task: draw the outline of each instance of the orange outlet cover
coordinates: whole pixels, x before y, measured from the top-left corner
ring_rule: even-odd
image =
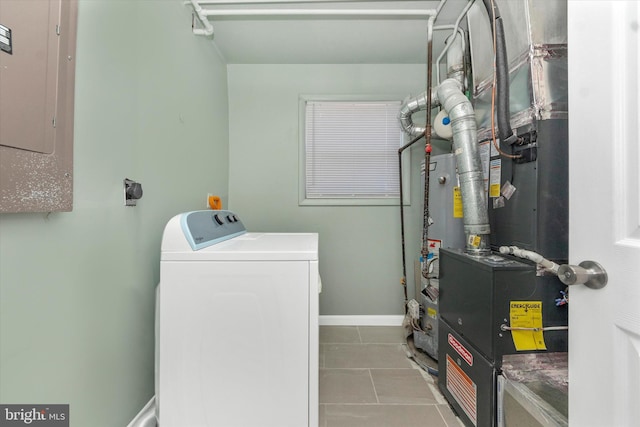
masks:
[[[210,195],[208,198],[208,204],[210,208],[214,210],[218,210],[222,209],[222,202],[220,197],[218,196]]]

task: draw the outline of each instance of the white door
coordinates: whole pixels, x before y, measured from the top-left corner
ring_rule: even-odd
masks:
[[[570,289],[569,382],[569,422],[571,427],[640,426],[640,173],[640,42],[640,1],[606,0],[568,0],[570,192],[570,263],[575,264],[585,260],[593,260],[603,265],[609,275],[606,288],[595,290],[577,284]]]

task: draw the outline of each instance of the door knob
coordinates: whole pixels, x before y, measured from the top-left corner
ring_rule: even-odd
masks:
[[[578,266],[565,264],[560,266],[558,270],[558,276],[562,283],[569,285],[583,284],[588,287],[594,289],[600,289],[606,286],[608,279],[606,271],[599,263],[592,261],[583,261]]]

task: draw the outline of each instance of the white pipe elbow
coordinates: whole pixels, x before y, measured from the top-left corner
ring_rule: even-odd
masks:
[[[501,246],[498,251],[503,254],[510,254],[520,258],[527,259],[536,263],[541,266],[545,269],[550,271],[556,275],[558,274],[559,265],[545,258],[541,255],[535,252],[521,249],[515,246]]]

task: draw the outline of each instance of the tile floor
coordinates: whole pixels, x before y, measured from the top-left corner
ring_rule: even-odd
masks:
[[[404,332],[402,327],[372,326],[320,326],[320,420],[319,427],[458,427],[462,426],[439,391],[435,380],[406,357]]]

